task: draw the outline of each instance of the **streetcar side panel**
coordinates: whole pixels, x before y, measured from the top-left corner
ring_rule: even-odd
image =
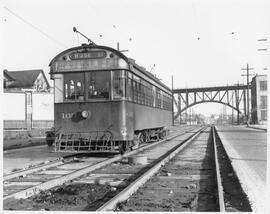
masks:
[[[154,128],[170,126],[172,123],[172,113],[169,111],[163,109],[157,108],[155,108],[134,103],[134,128],[135,130],[152,129]]]

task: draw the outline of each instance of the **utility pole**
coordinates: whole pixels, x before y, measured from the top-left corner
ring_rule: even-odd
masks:
[[[232,108],[232,126],[234,123],[234,109]],[[232,93],[232,107],[234,105],[234,98]]]
[[[239,115],[239,80],[237,85],[238,87],[238,88],[235,93],[236,93],[236,100],[237,114],[237,122],[238,126],[240,123],[239,118],[240,120]]]
[[[174,100],[173,87],[174,87],[173,84],[173,74],[172,76],[172,126],[174,126]]]
[[[242,68],[241,70],[246,70],[247,72],[248,73],[244,75],[244,74],[240,76],[246,76],[247,78],[247,121],[249,124],[249,78],[250,74],[249,71],[254,69],[252,68],[250,68],[249,65],[248,63],[246,68]]]

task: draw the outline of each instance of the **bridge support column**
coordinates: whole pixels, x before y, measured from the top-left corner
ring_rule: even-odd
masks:
[[[240,124],[240,115],[241,117],[240,106],[242,107],[241,101],[244,103],[244,112],[247,117],[248,113],[247,98],[248,93],[247,89],[247,85],[242,85],[236,84],[238,85],[212,87],[198,88],[192,88],[174,89],[173,92],[174,94],[178,94],[178,101],[174,101],[177,106],[177,113],[176,118],[180,120],[182,122],[188,122],[188,113],[187,109],[197,104],[209,102],[213,102],[223,104],[229,106],[232,110],[232,124],[237,118],[237,123]],[[237,111],[237,115],[234,115],[234,111]],[[244,94],[241,94],[242,90]],[[236,118],[233,117],[236,116]]]
[[[247,90],[243,89],[243,100],[244,110],[244,114],[247,119],[247,112],[246,99],[246,91]]]
[[[237,115],[237,124],[239,125],[240,124],[239,115],[240,117],[239,112],[239,90],[235,90],[235,97],[236,101]]]
[[[178,106],[179,120],[180,125],[181,123],[181,98],[179,93],[178,96]]]

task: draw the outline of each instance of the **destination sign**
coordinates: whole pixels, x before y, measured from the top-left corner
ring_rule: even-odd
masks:
[[[72,60],[89,59],[94,59],[101,58],[105,58],[107,55],[105,51],[94,51],[90,52],[87,52],[73,53],[69,55],[69,58]]]
[[[84,60],[64,61],[59,61],[55,63],[55,71],[58,72],[80,71],[94,70],[111,69],[115,69],[120,68],[119,65],[117,58],[106,58],[104,59],[98,59]],[[125,66],[121,66],[121,68],[127,68],[127,63]]]

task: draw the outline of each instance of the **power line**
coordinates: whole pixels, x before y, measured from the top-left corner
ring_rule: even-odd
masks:
[[[64,46],[62,47],[67,47],[67,45],[65,45],[65,44],[61,42],[49,35],[39,28],[35,26],[17,14],[8,8],[4,6],[5,11],[6,10],[13,15],[22,21],[26,24],[28,25],[34,29],[42,34],[49,39],[53,41],[59,45]]]

